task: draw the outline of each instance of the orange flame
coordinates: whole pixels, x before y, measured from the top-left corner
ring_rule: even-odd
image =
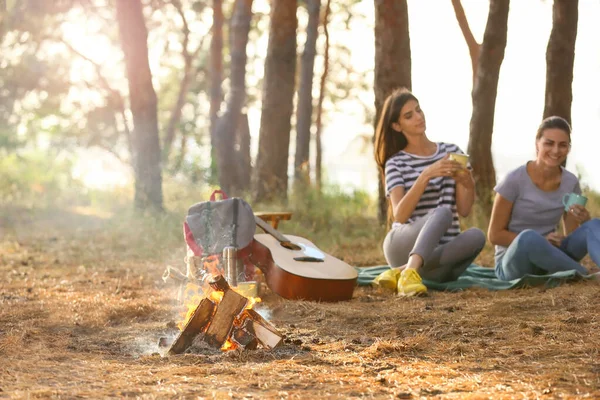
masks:
[[[248,300],[248,302],[245,308],[246,309],[252,309],[256,303],[258,303],[262,301],[261,298],[257,297],[249,297]]]
[[[190,319],[203,298],[200,288],[196,285],[189,282],[186,286],[184,294],[186,311],[185,309],[182,313],[183,320],[177,323],[178,328],[182,331]]]
[[[184,302],[186,310],[182,312],[181,317],[184,319],[177,324],[180,330],[183,330],[198,306],[203,299],[207,298],[217,304],[223,300],[224,292],[214,291],[206,282],[202,281],[202,287],[195,283],[187,283],[184,294]],[[219,266],[219,258],[216,256],[210,256],[203,259],[203,269],[213,276],[220,275],[223,273]],[[256,303],[261,302],[260,297],[248,297],[241,288],[237,287],[230,288],[248,299],[245,309],[252,309]],[[228,338],[221,348],[222,351],[227,351],[234,350],[240,346],[229,338]],[[235,317],[234,326],[239,326],[241,322],[238,315]]]
[[[222,301],[224,294],[223,292],[215,291],[214,291],[210,293],[209,298],[215,302],[218,303]]]
[[[199,304],[206,296],[204,296],[201,289],[196,285],[191,283],[187,283],[185,291],[185,309],[181,315],[183,320],[177,323],[179,329],[183,330],[185,326],[192,316]],[[222,301],[224,294],[223,292],[215,291],[211,291],[207,297],[217,304]],[[263,300],[259,297],[247,297],[248,301],[244,309],[251,309],[258,303]],[[237,288],[235,287],[231,289],[238,292]]]
[[[215,291],[210,291],[206,296],[204,291],[197,284],[187,283],[185,290],[185,309],[182,313],[183,320],[178,323],[178,327],[181,331],[183,330],[201,301],[206,297],[217,304],[222,301],[224,294],[223,292]],[[222,351],[229,351],[237,349],[240,346],[229,338],[228,338],[221,348]],[[262,301],[260,297],[246,297],[248,300],[245,309],[251,309],[258,303]],[[234,325],[239,325],[240,323],[238,316],[236,318]],[[232,290],[239,292],[237,287],[233,287]]]
[[[232,341],[228,338],[221,348],[221,351],[229,351],[234,350],[238,348],[238,345]]]

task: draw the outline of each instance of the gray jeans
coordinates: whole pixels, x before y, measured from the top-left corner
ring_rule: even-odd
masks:
[[[453,218],[452,211],[447,207],[439,207],[412,223],[404,224],[391,230],[384,240],[383,247],[385,258],[391,267],[398,267],[407,263],[410,255],[417,254],[423,258],[424,264],[418,271],[422,278],[437,282],[445,282],[457,279],[475,259],[483,248],[486,241],[485,234],[477,228],[471,228],[461,233],[449,242],[441,245],[439,244],[440,240],[451,226]]]

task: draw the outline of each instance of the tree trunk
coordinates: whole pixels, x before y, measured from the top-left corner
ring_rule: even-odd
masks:
[[[236,181],[237,190],[242,194],[247,192],[250,190],[251,176],[252,171],[250,145],[251,146],[249,122],[247,114],[243,113],[240,117],[236,134],[236,164],[237,166]]]
[[[211,177],[217,177],[217,151],[216,136],[215,132],[217,128],[218,116],[220,109],[223,96],[222,90],[223,72],[223,20],[224,22],[222,0],[213,0],[213,23],[211,31],[212,33],[210,52],[209,72],[210,80],[210,104],[209,113],[210,127],[211,149]]]
[[[245,85],[245,73],[247,56],[246,49],[252,14],[252,0],[236,0],[231,21],[230,35],[231,39],[230,91],[226,111],[222,117],[218,119],[215,132],[215,140],[217,151],[217,159],[219,182],[222,189],[229,194],[233,194],[239,190],[239,182],[237,182],[237,161],[238,153],[235,149],[235,138],[243,105],[245,101],[246,90]]]
[[[180,84],[177,99],[172,109],[163,141],[163,162],[167,165],[168,160],[171,150],[172,145],[175,139],[177,128],[181,119],[182,109],[185,104],[189,88],[192,80],[198,73],[198,69],[193,67],[193,62],[198,55],[202,48],[204,37],[194,52],[190,54],[189,45],[190,29],[182,5],[180,1],[171,2],[180,16],[183,27],[182,56],[184,62],[183,75]],[[176,163],[180,163],[179,159]]]
[[[407,0],[375,0],[375,79],[374,83],[375,95],[375,106],[376,110],[375,121],[376,126],[386,97],[395,89],[401,87],[411,88],[411,56]],[[379,201],[378,214],[379,220],[383,225],[387,218],[388,201],[384,191],[384,182],[379,178],[378,197]]]
[[[462,5],[461,0],[451,0],[455,13],[456,18],[466,43],[468,47],[471,60],[472,64],[472,67],[473,83],[477,74],[477,67],[480,50],[481,46],[476,40],[473,35],[471,30]]]
[[[8,19],[8,10],[6,2],[6,0],[0,0],[0,40],[3,40],[4,35],[6,30],[6,26]]]
[[[133,150],[133,160],[135,175],[135,204],[137,208],[144,209],[152,207],[159,210],[163,210],[163,202],[161,168],[161,156],[159,140],[157,114],[157,98],[152,83],[152,78],[148,59],[147,32],[140,0],[116,0],[116,12],[119,31],[126,67],[132,116],[134,125],[132,142]]]
[[[256,174],[256,201],[261,201],[275,199],[287,199],[289,145],[295,81],[296,65],[296,58],[297,0],[273,0],[271,7],[271,18],[269,40],[265,65],[263,96]]]
[[[179,152],[176,157],[172,168],[173,173],[176,173],[180,171],[187,152],[187,143],[188,139],[186,134],[184,130],[180,137],[180,147]]]
[[[484,215],[488,216],[491,214],[492,194],[496,181],[491,149],[494,120],[494,116],[498,82],[500,69],[504,56],[507,38],[507,22],[509,10],[509,0],[491,0],[487,22],[477,68],[477,73],[472,94],[473,109],[470,124],[470,135],[468,149],[476,183],[476,193]]]
[[[307,0],[307,6],[309,17],[307,27],[306,41],[302,56],[300,78],[298,93],[298,100],[296,116],[297,120],[296,125],[296,143],[295,164],[295,182],[302,184],[308,184],[310,180],[309,150],[310,146],[312,119],[313,103],[312,91],[313,87],[314,67],[316,52],[316,44],[318,33],[321,0]]]
[[[543,117],[556,115],[564,118],[571,124],[571,113],[573,70],[575,51],[575,45],[577,33],[578,13],[578,0],[554,0],[553,7],[553,24],[546,52],[546,79],[545,102]]]
[[[325,47],[323,61],[323,73],[321,77],[318,103],[317,107],[316,126],[316,133],[315,137],[316,147],[315,173],[316,187],[317,192],[321,194],[322,182],[322,142],[321,138],[322,132],[322,123],[323,103],[325,95],[325,86],[329,71],[329,52],[330,46],[328,24],[331,11],[331,0],[327,0],[327,2],[323,19],[323,26],[325,38]]]
[[[192,63],[190,58],[184,56],[184,67],[183,76],[180,85],[176,102],[173,107],[167,126],[163,142],[162,159],[166,166],[167,164],[177,128],[181,118],[182,109],[185,104],[186,97],[192,76]]]

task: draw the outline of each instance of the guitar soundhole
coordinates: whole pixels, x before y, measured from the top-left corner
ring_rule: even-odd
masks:
[[[281,245],[285,248],[291,250],[298,251],[296,250],[301,250],[301,247],[291,242],[281,242]]]

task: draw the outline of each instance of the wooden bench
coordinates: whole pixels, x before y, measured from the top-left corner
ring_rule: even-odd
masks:
[[[271,225],[276,230],[280,221],[285,220],[290,220],[293,212],[254,212],[255,215]]]

